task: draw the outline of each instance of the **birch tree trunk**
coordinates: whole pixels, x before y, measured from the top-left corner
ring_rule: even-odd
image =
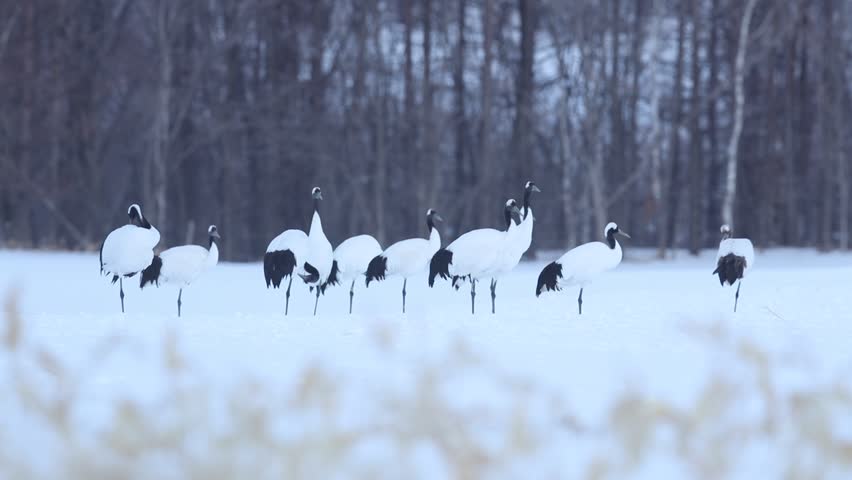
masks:
[[[484,187],[480,196],[479,223],[485,224],[492,216],[489,210],[490,196],[484,193],[493,189],[496,176],[494,172],[496,167],[491,149],[491,135],[492,121],[491,117],[492,97],[492,74],[494,29],[493,12],[494,0],[484,0],[482,16],[483,44],[483,62],[481,76],[481,112],[479,140],[480,144],[479,150],[480,154],[480,182]]]
[[[680,174],[681,152],[681,129],[683,121],[683,88],[685,41],[686,10],[685,6],[680,6],[678,16],[677,51],[674,77],[673,96],[673,108],[670,144],[670,159],[667,172],[668,176],[663,215],[658,240],[658,257],[665,258],[666,250],[675,244],[675,226],[677,222],[682,188]]]
[[[689,252],[696,256],[703,244],[703,207],[704,198],[703,185],[704,171],[703,140],[703,132],[701,128],[701,107],[700,96],[702,89],[700,61],[699,53],[700,49],[701,23],[702,23],[699,0],[690,0],[690,6],[692,21],[691,61],[691,82],[689,127],[690,133],[689,187]]]
[[[420,172],[419,195],[418,221],[420,212],[425,212],[428,208],[432,208],[433,187],[437,183],[439,168],[434,161],[432,146],[433,123],[433,107],[432,68],[432,0],[423,0],[422,5],[423,50],[422,121],[422,149],[418,172]]]
[[[532,144],[533,128],[532,124],[534,91],[534,66],[536,26],[536,14],[537,4],[536,0],[519,0],[517,5],[520,21],[520,60],[515,89],[516,112],[513,129],[513,154],[517,160],[511,172],[513,177],[509,179],[504,178],[504,184],[508,183],[509,188],[516,188],[517,179],[526,179],[531,173],[531,166],[533,162],[533,151]]]
[[[575,214],[574,190],[572,182],[573,166],[567,115],[568,105],[568,91],[563,93],[558,115],[558,128],[561,159],[561,183],[562,215],[563,217],[565,245],[572,246],[578,244]]]
[[[743,123],[743,113],[745,101],[744,83],[745,69],[745,62],[750,22],[757,0],[747,0],[740,25],[737,54],[734,73],[735,102],[734,107],[734,124],[727,150],[727,158],[728,156],[725,190],[722,207],[722,222],[734,228],[734,205],[736,193],[739,139],[741,134]]]
[[[156,216],[151,221],[156,225],[162,236],[166,238],[168,230],[168,172],[169,140],[171,128],[171,121],[170,114],[172,93],[171,88],[172,73],[173,69],[169,36],[170,10],[170,1],[163,0],[156,7],[156,37],[159,53],[158,88],[157,93],[152,157],[151,162],[151,192]]]
[[[466,90],[465,79],[465,66],[466,40],[465,36],[466,0],[458,0],[458,7],[457,30],[458,38],[456,48],[456,60],[453,73],[454,106],[455,142],[455,184],[458,191],[470,190],[470,186],[474,186],[477,173],[475,168],[469,168],[466,161],[467,157],[467,129],[465,95]],[[461,214],[459,218],[468,223],[468,213],[476,207],[472,202],[464,202],[461,209]]]

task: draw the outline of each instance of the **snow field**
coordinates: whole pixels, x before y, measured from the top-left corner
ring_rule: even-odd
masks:
[[[798,426],[812,394],[833,405],[835,392],[849,389],[852,370],[852,301],[848,293],[852,255],[790,250],[760,252],[757,267],[743,283],[738,314],[733,314],[733,289],[720,287],[712,273],[714,252],[663,262],[648,259],[648,252],[627,250],[628,261],[585,289],[583,317],[577,317],[576,290],[534,297],[535,280],[545,260],[523,264],[498,284],[497,315],[491,315],[488,285],[478,285],[477,316],[469,315],[469,289],[454,292],[445,281],[430,291],[424,277],[408,280],[408,315],[401,316],[401,279],[392,278],[368,288],[356,285],[355,315],[348,315],[348,285],[335,287],[320,299],[319,315],[312,318],[313,296],[295,281],[288,318],[283,315],[284,291],[265,289],[261,264],[220,264],[183,292],[183,318],[176,317],[177,288],[138,289],[138,278],[125,281],[127,315],[121,316],[117,287],[98,275],[97,255],[0,251],[0,292],[17,290],[24,349],[0,354],[0,379],[10,387],[0,397],[2,451],[28,468],[68,470],[69,447],[19,395],[22,381],[45,398],[62,398],[62,390],[39,360],[46,351],[75,387],[69,412],[75,444],[103,450],[105,433],[117,427],[122,404],[132,404],[144,418],[180,425],[193,412],[202,418],[180,446],[130,460],[118,454],[109,465],[178,479],[221,460],[241,472],[309,478],[357,478],[362,474],[390,478],[448,478],[471,472],[475,478],[578,478],[602,470],[605,478],[683,478],[706,474],[736,478],[779,477],[793,464],[778,459],[791,451],[818,451],[801,462],[837,479],[850,472]],[[268,458],[240,416],[253,409],[276,413],[263,416],[282,464],[259,470],[258,462],[244,462],[240,455]],[[831,444],[852,443],[852,405],[814,410],[832,421]],[[328,455],[284,454],[280,444],[309,445],[315,439],[356,438],[346,447],[316,447]],[[247,451],[238,454],[210,440],[240,431]],[[771,416],[779,425],[770,433],[755,427]],[[696,446],[685,448],[678,432],[690,430]],[[724,436],[737,429],[748,431],[738,442]],[[195,406],[181,407],[181,398],[197,395]],[[768,398],[760,386],[769,382],[774,392]],[[660,427],[642,432],[643,419]],[[716,448],[724,461],[709,461]],[[26,455],[37,446],[48,454]],[[103,474],[104,465],[97,463],[90,469]]]

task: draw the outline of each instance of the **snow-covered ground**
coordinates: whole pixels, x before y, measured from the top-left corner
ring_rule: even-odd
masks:
[[[760,400],[761,376],[745,358],[772,364],[770,383],[779,399],[815,391],[849,388],[852,378],[852,255],[793,250],[758,252],[755,267],[743,284],[737,314],[732,313],[734,290],[721,288],[712,273],[715,252],[658,262],[648,251],[628,250],[629,261],[584,290],[584,315],[577,316],[576,290],[535,298],[535,282],[544,261],[525,263],[498,284],[498,315],[491,315],[487,284],[478,286],[477,315],[469,315],[469,290],[453,292],[446,283],[429,290],[425,277],[408,281],[407,316],[400,313],[401,279],[390,279],[366,289],[357,284],[354,315],[348,315],[348,286],[335,287],[320,299],[318,316],[312,317],[313,295],[294,281],[289,317],[283,316],[284,290],[266,290],[261,264],[221,264],[183,292],[183,318],[176,318],[176,287],[139,289],[136,278],[125,282],[127,315],[121,315],[117,287],[99,275],[96,254],[0,251],[0,294],[17,291],[26,348],[51,352],[63,373],[74,378],[74,406],[70,412],[76,443],[94,442],[114,422],[115,405],[128,398],[141,408],[159,409],[175,378],[167,372],[171,341],[192,373],[190,381],[206,386],[210,421],[225,429],[230,419],[216,399],[252,383],[272,394],[302,390],[310,372],[325,371],[335,392],[332,410],[337,429],[350,430],[385,419],[397,423],[413,417],[389,413],[388,396],[412,403],[422,400],[424,385],[438,385],[437,394],[453,411],[412,410],[436,425],[453,413],[458,423],[470,422],[481,447],[493,455],[482,460],[508,462],[483,470],[492,478],[575,478],[595,473],[595,464],[619,464],[626,470],[600,469],[616,478],[689,478],[699,475],[685,450],[678,450],[677,427],[667,426],[652,436],[659,444],[631,463],[630,435],[618,432],[620,404],[632,421],[648,413],[641,405],[628,402],[634,392],[646,403],[692,413],[724,382],[731,384],[736,405],[723,417],[734,426],[768,415]],[[58,465],[59,454],[51,451],[42,420],[21,405],[26,402],[10,388],[31,370],[35,390],[53,388],[36,360],[22,361],[4,350],[0,360],[0,392],[0,458],[15,457],[43,469]],[[458,446],[424,445],[412,447],[403,463],[385,436],[348,451],[353,463],[332,468],[335,478],[350,478],[355,465],[383,464],[378,476],[393,478],[438,478],[459,476],[448,453]],[[779,478],[791,464],[778,458],[797,450],[796,429],[787,425],[751,441],[726,440],[724,475],[740,478]],[[300,439],[321,420],[301,412],[276,425],[277,436]],[[830,416],[836,435],[852,444],[852,405]],[[518,440],[517,459],[505,460],[501,442]],[[798,414],[785,408],[798,403],[779,400],[781,419]],[[851,471],[829,465],[824,473],[842,478]],[[321,478],[306,467],[299,476]]]

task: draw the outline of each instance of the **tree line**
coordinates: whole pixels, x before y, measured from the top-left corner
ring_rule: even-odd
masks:
[[[447,221],[445,239],[477,227],[500,225],[502,205],[509,196],[520,200],[525,180],[534,179],[544,192],[535,199],[534,248],[562,248],[600,237],[603,226],[612,219],[633,235],[632,244],[697,251],[717,244],[723,219],[760,246],[811,246],[826,250],[849,248],[852,125],[852,2],[841,0],[579,0],[568,2],[541,0],[65,0],[0,1],[0,247],[95,249],[108,231],[126,220],[127,205],[137,202],[163,235],[162,245],[199,241],[208,224],[218,224],[225,260],[257,260],[270,239],[285,228],[308,228],[313,185],[324,188],[324,228],[335,244],[356,233],[373,233],[383,244],[425,232],[425,210],[435,207]]]

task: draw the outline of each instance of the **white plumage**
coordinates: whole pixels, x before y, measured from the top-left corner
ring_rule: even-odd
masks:
[[[304,258],[304,262],[300,263],[301,270],[305,273],[299,274],[308,285],[319,285],[326,281],[331,271],[333,260],[333,249],[323,230],[319,212],[315,207],[309,232],[306,243],[306,248]]]
[[[397,275],[407,277],[415,275],[423,271],[426,267],[431,256],[440,246],[439,234],[434,229],[428,240],[419,238],[403,240],[393,244],[380,255],[387,259],[386,275],[392,276]]]
[[[590,242],[571,249],[555,261],[547,265],[539,275],[536,291],[537,296],[546,291],[557,291],[570,286],[581,286],[578,300],[579,313],[582,314],[582,298],[583,288],[603,273],[613,269],[619,265],[622,259],[622,249],[615,237],[616,233],[630,238],[626,233],[621,232],[617,224],[610,222],[604,229],[605,242]]]
[[[721,285],[727,285],[731,286],[735,283],[738,283],[735,297],[734,311],[736,312],[740,288],[742,279],[746,276],[754,264],[754,248],[752,243],[749,239],[743,238],[730,238],[732,234],[730,227],[727,225],[722,225],[720,229],[722,236],[716,259],[716,268],[713,272],[714,275],[718,275]]]
[[[307,243],[308,235],[303,231],[295,229],[289,229],[280,234],[273,239],[268,246],[267,253],[279,251],[292,250],[297,258],[303,258],[307,249]]]
[[[367,268],[371,260],[376,256],[382,253],[382,249],[378,241],[370,235],[359,235],[347,239],[338,246],[334,251],[334,260],[337,265],[339,278],[342,280],[350,280],[362,275],[366,275]]]
[[[402,276],[404,279],[402,292],[403,304],[403,313],[405,313],[405,302],[407,278],[422,272],[428,267],[430,259],[440,249],[441,243],[440,235],[433,222],[443,220],[432,208],[426,212],[427,226],[430,233],[428,239],[417,238],[407,239],[394,243],[383,252],[372,259],[368,265],[365,284],[368,288],[371,281],[382,281],[388,276]]]
[[[520,212],[515,200],[511,199],[506,202],[504,209],[504,218],[508,229],[504,231],[488,228],[473,230],[462,235],[445,248],[437,251],[430,261],[429,285],[433,287],[436,276],[446,279],[451,277],[453,285],[457,290],[465,278],[471,281],[471,312],[475,313],[475,287],[477,281],[487,278],[491,278],[492,314],[495,310],[496,282],[497,277],[513,268],[517,263],[518,244],[522,241],[519,227],[516,222],[520,222]]]
[[[172,284],[188,286],[194,281],[206,270],[217,264],[219,254],[217,245],[214,241],[209,249],[196,245],[188,245],[173,247],[162,252],[159,256],[163,263],[159,281]]]
[[[106,237],[102,249],[102,271],[107,275],[130,276],[139,272],[149,265],[153,257],[153,249],[159,241],[159,232],[153,227],[149,230],[133,225],[125,225],[114,230]]]
[[[102,274],[113,276],[112,283],[119,281],[122,312],[124,312],[123,278],[133,276],[143,270],[151,264],[153,257],[153,248],[159,243],[160,237],[159,231],[151,225],[143,215],[140,206],[134,203],[128,210],[129,224],[118,228],[109,233],[102,245],[100,253],[100,269]]]
[[[219,253],[217,241],[220,237],[216,226],[212,225],[208,228],[209,244],[209,249],[196,245],[185,245],[170,248],[155,256],[150,266],[143,270],[140,281],[140,288],[144,288],[146,284],[153,284],[168,283],[180,286],[177,304],[179,317],[181,316],[182,294],[182,289],[192,283],[204,272],[218,263]]]
[[[506,232],[488,228],[482,228],[465,233],[450,244],[445,250],[453,253],[452,263],[448,265],[448,272],[451,276],[464,277],[469,276],[477,280],[489,274],[485,273],[495,266],[497,260],[506,248],[506,240],[517,227],[510,219]]]
[[[352,313],[355,283],[358,278],[365,276],[370,262],[373,258],[382,253],[382,249],[378,241],[370,235],[358,235],[344,240],[333,252],[334,260],[332,264],[331,272],[322,287],[323,292],[329,286],[341,283],[350,283],[350,296],[349,313]]]

